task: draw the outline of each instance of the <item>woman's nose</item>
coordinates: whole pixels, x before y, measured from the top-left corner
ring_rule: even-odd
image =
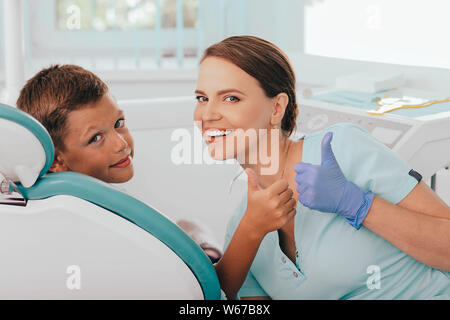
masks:
[[[219,109],[218,104],[213,101],[209,101],[204,110],[205,110],[202,117],[204,121],[207,121],[220,119],[221,116],[220,113]]]

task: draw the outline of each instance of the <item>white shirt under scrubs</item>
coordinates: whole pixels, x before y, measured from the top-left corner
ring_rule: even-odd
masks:
[[[277,230],[267,234],[261,244],[242,288],[238,293],[239,297],[258,296],[269,296],[273,299],[442,299],[450,299],[450,273],[431,268],[414,259],[368,229],[363,226],[358,230],[349,225],[345,219],[337,214],[321,212],[309,209],[298,202],[295,220],[295,237],[297,256],[295,265],[280,249]],[[416,186],[417,180],[409,175],[410,167],[399,156],[360,127],[352,124],[338,124],[304,138],[303,151],[303,162],[321,164],[321,141],[326,132],[333,131],[332,150],[346,178],[356,184],[365,191],[370,190],[376,195],[393,203],[398,203]],[[228,224],[225,241],[226,248],[246,209],[247,197],[246,192],[241,203],[237,208]]]

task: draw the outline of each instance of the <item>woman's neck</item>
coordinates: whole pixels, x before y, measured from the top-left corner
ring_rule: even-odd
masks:
[[[284,135],[281,135],[275,143],[268,142],[269,145],[267,149],[270,155],[267,158],[271,161],[267,164],[267,160],[263,162],[259,154],[256,158],[256,163],[242,163],[241,165],[244,170],[248,168],[252,169],[258,175],[261,186],[265,188],[281,178],[287,168],[288,160],[291,153],[294,142]],[[257,150],[261,150],[260,145]],[[247,157],[247,159],[251,159],[251,157]]]
[[[295,141],[290,140],[290,139],[283,136],[284,140],[280,141],[278,151],[280,165],[281,164],[275,174],[269,175],[260,175],[261,167],[258,162],[257,164],[240,164],[244,169],[249,168],[253,169],[258,176],[261,186],[265,188],[269,186],[279,179],[280,179],[284,172],[283,178],[287,180],[290,188],[293,192],[293,198],[297,200],[299,195],[296,189],[295,173],[294,168],[296,164],[302,160],[303,140]],[[294,264],[296,261],[296,249],[294,229],[295,229],[295,220],[293,219],[278,230],[279,242],[280,248]],[[282,152],[286,150],[289,152]]]

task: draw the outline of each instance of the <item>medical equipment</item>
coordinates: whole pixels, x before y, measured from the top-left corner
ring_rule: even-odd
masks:
[[[395,151],[426,179],[430,178],[439,170],[450,164],[450,106],[450,102],[437,103],[425,108],[405,109],[400,109],[378,116],[371,115],[366,111],[375,108],[376,95],[358,92],[342,91],[332,91],[313,95],[306,99],[302,98],[298,99],[299,113],[297,124],[299,131],[304,134],[316,131],[339,122],[349,122],[357,124],[364,128],[386,145]],[[443,95],[424,92],[408,89],[402,89],[403,95],[417,97],[432,100]],[[380,93],[381,97],[386,93]]]
[[[0,278],[0,299],[220,299],[220,286],[213,267],[203,250],[173,222],[157,210],[108,184],[94,178],[74,172],[67,172],[46,174],[53,160],[54,154],[53,144],[46,130],[32,117],[16,108],[0,105],[0,146],[3,151],[0,162],[3,184],[3,196],[8,197],[13,190],[21,195],[26,201],[26,205],[0,204],[0,254],[2,258]],[[8,181],[14,181],[16,185],[11,185]]]
[[[14,182],[10,179],[4,177],[0,172],[0,205],[3,204],[13,205],[26,206],[27,202],[27,198],[26,200],[20,193],[14,191],[17,187]]]

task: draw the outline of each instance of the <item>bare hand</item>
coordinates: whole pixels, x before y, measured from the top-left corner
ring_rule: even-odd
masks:
[[[297,200],[293,198],[293,192],[289,187],[287,180],[283,178],[278,180],[268,187],[264,188],[260,185],[258,177],[252,169],[245,169],[248,176],[248,190],[247,209],[244,218],[249,228],[254,231],[255,235],[263,237],[269,232],[277,230],[281,228],[295,216],[296,212]]]

